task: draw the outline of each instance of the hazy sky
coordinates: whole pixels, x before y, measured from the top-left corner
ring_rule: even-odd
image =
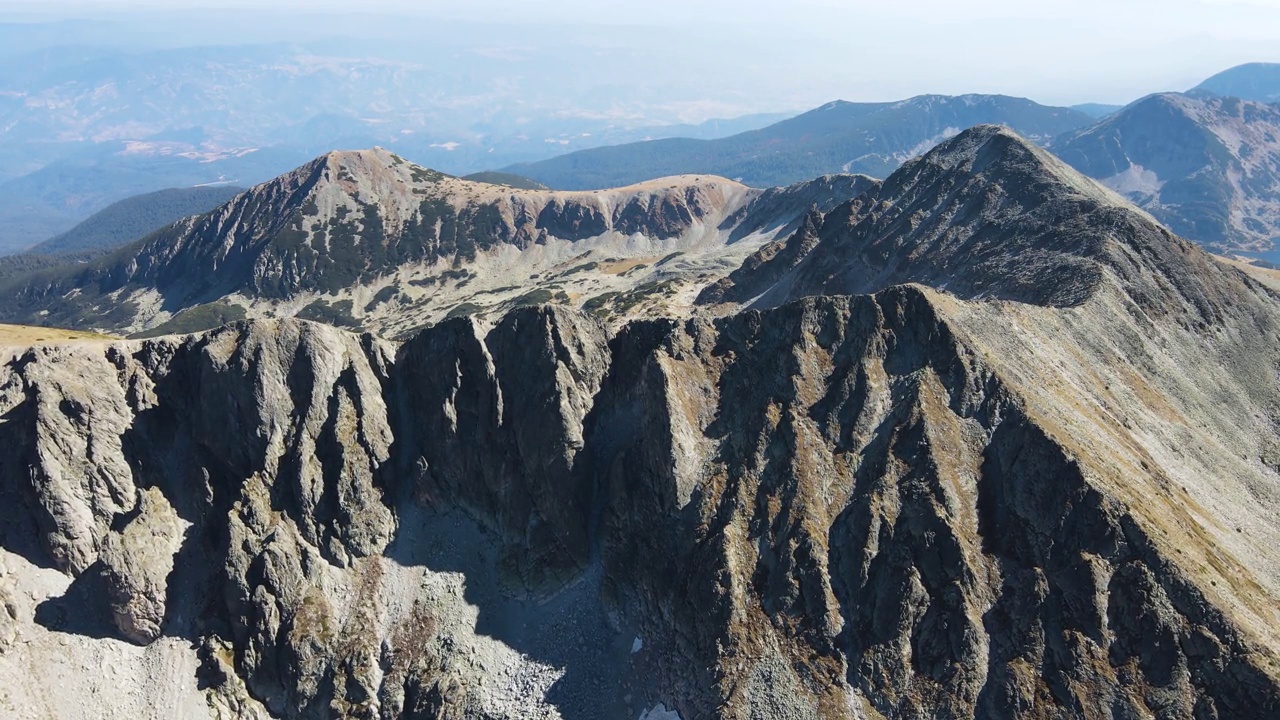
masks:
[[[834,99],[889,100],[924,93],[1002,92],[1058,105],[1092,101],[1122,103],[1156,90],[1183,90],[1219,70],[1248,61],[1280,61],[1280,0],[987,0],[980,2],[918,0],[865,2],[861,0],[650,0],[643,2],[584,0],[443,0],[437,1],[361,0],[361,12],[413,15],[433,24],[455,21],[519,23],[535,34],[550,26],[597,26],[600,34],[624,39],[634,26],[670,28],[683,57],[697,58],[700,43],[705,43],[706,71],[723,77],[726,84],[759,89],[754,108],[763,111],[793,109]],[[197,8],[222,9],[242,23],[246,9],[346,13],[357,5],[349,0],[41,0],[37,3],[0,0],[0,18],[98,15],[119,10]],[[671,50],[654,42],[654,54]],[[342,31],[343,22],[334,20],[334,32]]]

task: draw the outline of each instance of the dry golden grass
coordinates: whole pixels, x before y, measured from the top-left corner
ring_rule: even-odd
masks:
[[[634,268],[644,265],[649,265],[657,261],[659,257],[642,257],[640,258],[634,258],[601,262],[598,268],[600,272],[607,274],[618,275],[626,272]]]
[[[119,338],[102,334],[64,329],[33,326],[0,324],[0,347],[25,347],[35,345],[55,344],[75,341],[82,342],[108,342]]]
[[[1212,255],[1214,259],[1224,264],[1240,269],[1254,279],[1271,289],[1280,291],[1280,271],[1255,265],[1241,260],[1217,255]]]

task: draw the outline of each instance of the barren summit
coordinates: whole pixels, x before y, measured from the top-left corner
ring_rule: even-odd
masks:
[[[557,303],[446,318],[395,342],[296,319],[250,319],[193,335],[26,349],[0,368],[0,502],[4,511],[0,677],[25,678],[3,697],[15,710],[36,704],[63,656],[97,660],[183,716],[445,718],[1051,718],[1250,718],[1280,713],[1280,375],[1280,298],[1270,289],[1161,227],[1153,218],[1007,130],[985,126],[964,132],[880,182],[839,176],[767,192],[708,177],[593,195],[514,191],[430,176],[379,151],[330,155],[148,246],[173,252],[133,277],[279,255],[254,203],[295,196],[322,229],[365,205],[377,208],[384,239],[421,220],[422,200],[493,207],[508,238],[467,255],[438,224],[431,244],[464,268],[587,242],[741,254],[682,290],[703,309],[670,317],[649,305],[636,320]],[[53,714],[77,715],[118,695],[82,680]],[[322,236],[284,219],[295,267]],[[241,223],[229,234],[191,232],[206,223]],[[620,234],[628,212],[641,213],[643,233]],[[149,673],[156,656],[180,678]]]
[[[1152,217],[1005,128],[981,125],[945,142],[893,174],[881,185],[825,215],[813,216],[799,232],[764,247],[743,267],[703,293],[702,303],[716,303],[732,296],[760,308],[811,295],[869,293],[906,281],[925,284],[965,299],[998,299],[1045,306],[1072,306],[1084,303],[1109,279],[1124,284],[1137,301],[1163,307],[1184,301],[1221,305],[1226,301],[1213,279],[1220,274],[1208,255],[1161,227]]]
[[[528,190],[461,180],[414,165],[383,149],[331,153],[272,181],[256,187],[210,213],[184,220],[89,266],[38,274],[6,288],[6,318],[129,332],[167,332],[204,328],[242,317],[292,315],[394,335],[450,315],[501,312],[517,306],[549,302],[580,306],[594,298],[596,308],[625,320],[636,309],[677,312],[689,304],[684,297],[731,269],[756,247],[786,231],[813,205],[826,209],[861,192],[871,181],[859,176],[830,176],[787,188],[758,191],[712,175],[665,178],[614,190],[575,193]]]

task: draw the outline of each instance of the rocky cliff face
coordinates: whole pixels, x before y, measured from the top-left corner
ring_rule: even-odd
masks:
[[[1276,705],[1274,637],[1261,622],[1274,587],[1234,585],[1269,568],[1194,538],[1212,526],[1168,527],[1131,503],[1141,487],[1181,468],[1149,466],[1150,476],[1121,474],[1094,461],[1136,467],[1147,454],[1089,456],[1076,448],[1084,440],[1035,417],[1034,403],[945,317],[957,309],[924,289],[903,288],[864,298],[809,301],[720,321],[634,324],[607,347],[594,320],[552,309],[517,312],[486,334],[465,318],[425,333],[403,348],[393,366],[375,345],[312,325],[257,323],[182,342],[150,342],[75,359],[28,356],[9,383],[38,386],[40,366],[127,368],[118,388],[143,387],[120,446],[98,456],[128,467],[118,514],[104,518],[97,547],[72,525],[46,521],[35,531],[52,559],[60,547],[79,583],[98,577],[115,634],[145,644],[162,632],[196,640],[211,679],[215,707],[254,707],[277,716],[471,716],[483,703],[471,688],[498,667],[455,665],[474,652],[440,629],[457,610],[421,591],[424,577],[447,572],[456,558],[401,568],[400,523],[458,508],[489,533],[503,594],[547,596],[595,571],[606,579],[596,602],[615,620],[606,637],[643,638],[639,653],[613,657],[634,675],[594,706],[549,703],[535,684],[499,718],[544,705],[566,717],[588,717],[631,694],[634,713],[661,702],[688,717],[825,717],[850,712],[878,715],[1109,716],[1163,706],[1165,717],[1191,717],[1212,707],[1222,718]],[[46,485],[50,467],[37,460],[29,484],[8,488],[37,519],[104,504],[84,477],[57,489]],[[174,377],[205,379],[201,400],[179,391]],[[207,430],[177,420],[193,407],[214,420]],[[31,398],[6,413],[16,436]],[[71,412],[78,390],[66,387],[55,412]],[[1274,523],[1260,515],[1257,543],[1275,535]],[[1182,556],[1215,555],[1204,569]],[[1274,485],[1270,474],[1254,470],[1251,482]],[[259,393],[272,401],[238,406]]]
[[[443,324],[405,343],[398,359],[393,392],[402,400],[396,422],[398,443],[405,452],[399,470],[417,495],[466,507],[497,535],[504,548],[504,562],[529,586],[563,582],[584,567],[590,559],[589,528],[592,512],[592,487],[575,472],[576,457],[583,446],[583,424],[595,400],[610,361],[607,334],[598,319],[577,313],[548,308],[510,314],[488,331],[470,317]],[[436,408],[440,412],[422,413],[421,408]]]
[[[454,317],[398,345],[297,320],[247,322],[192,336],[20,350],[0,369],[0,495],[5,517],[0,568],[0,677],[9,680],[0,708],[29,716],[158,715],[86,680],[62,681],[73,704],[54,706],[40,691],[69,664],[96,661],[184,716],[486,718],[694,717],[1260,718],[1279,711],[1280,479],[1275,427],[1280,310],[1275,296],[1001,131],[980,128],[908,169],[872,204],[816,212],[797,234],[810,249],[760,285],[772,288],[827,256],[860,261],[838,277],[866,294],[804,297],[719,318],[638,320],[613,333],[597,317],[561,307],[520,308],[491,323]],[[917,211],[919,235],[901,234],[903,256],[923,237],[956,267],[989,272],[943,291],[939,265],[875,267],[877,238],[847,230],[862,223],[905,223]],[[1013,261],[992,258],[1004,240],[1038,280],[983,286]],[[1066,211],[1097,233],[1053,235]],[[1065,291],[1049,282],[1080,266],[1095,269]],[[1034,245],[1004,235],[1021,216]]]

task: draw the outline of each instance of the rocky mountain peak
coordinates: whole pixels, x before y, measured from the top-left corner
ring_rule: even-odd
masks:
[[[376,167],[387,168],[403,162],[398,156],[385,148],[377,146],[371,148],[351,150],[333,150],[320,157],[331,167],[353,171],[365,167]]]
[[[896,284],[921,283],[966,299],[1000,299],[1045,306],[1075,306],[1085,303],[1107,284],[1150,312],[1185,312],[1201,323],[1217,318],[1239,288],[1221,267],[1193,245],[1169,233],[1145,213],[1006,128],[988,125],[972,128],[904,166],[879,187],[826,215],[816,234],[811,223],[784,242],[763,248],[740,269],[699,299],[710,305],[730,300],[765,308],[813,295],[873,293]]]
[[[687,302],[701,286],[720,277],[761,245],[789,232],[811,206],[825,211],[863,192],[872,181],[860,176],[833,175],[785,188],[758,190],[712,174],[673,176],[608,190],[570,192],[515,188],[451,177],[410,163],[385,149],[332,152],[267,183],[262,183],[208,214],[179,222],[112,256],[18,285],[4,308],[7,319],[160,334],[209,328],[231,319],[282,314],[377,330],[394,336],[453,315],[498,311],[545,302],[586,305],[614,319]]]
[[[373,149],[331,151],[289,173],[254,188],[251,192],[262,198],[280,197],[280,190],[294,189],[288,196],[292,204],[287,208],[275,207],[269,202],[250,206],[262,213],[287,216],[291,212],[301,212],[304,216],[317,218],[321,222],[344,218],[351,213],[361,214],[364,207],[377,206],[380,218],[394,231],[402,228],[405,220],[415,212],[431,187],[449,179],[460,184],[470,184],[409,162],[382,147]]]
[[[942,143],[918,159],[907,163],[885,182],[885,193],[908,192],[908,187],[949,175],[955,175],[951,181],[1003,186],[1008,192],[1016,192],[1024,185],[1044,191],[1046,184],[1054,184],[1059,191],[1084,197],[1102,204],[1123,204],[1122,200],[1081,175],[1054,156],[1005,126],[985,124],[975,126]]]

